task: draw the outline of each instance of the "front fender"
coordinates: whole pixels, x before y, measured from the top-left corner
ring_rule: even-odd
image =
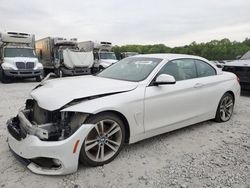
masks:
[[[66,108],[60,111],[63,112],[78,112],[92,114],[96,114],[103,111],[112,110],[118,111],[118,108],[115,107],[110,105],[111,104],[106,101],[104,101],[99,98],[100,99],[94,99],[86,101],[84,101],[80,103]]]
[[[101,112],[108,111],[115,111],[121,114],[125,117],[128,122],[130,130],[130,136],[131,136],[143,133],[144,131],[143,121],[143,117],[144,113],[143,114],[144,105],[143,107],[144,99],[142,96],[144,96],[144,88],[140,88],[127,92],[121,93],[114,95],[107,96],[83,101],[82,102],[66,108],[61,110],[61,111],[70,112],[76,112],[92,114],[97,114]]]

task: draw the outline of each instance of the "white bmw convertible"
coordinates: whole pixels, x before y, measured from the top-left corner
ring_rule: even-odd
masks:
[[[56,175],[73,173],[77,170],[79,161],[90,166],[99,166],[110,162],[118,155],[125,143],[134,143],[141,140],[210,119],[214,119],[218,122],[225,122],[231,118],[234,106],[240,96],[240,87],[238,79],[234,74],[222,71],[205,59],[197,56],[174,54],[152,54],[133,56],[122,60],[94,76],[86,76],[56,79],[44,81],[31,92],[31,98],[26,101],[25,108],[19,111],[18,115],[7,122],[9,146],[14,155],[26,164],[29,169],[35,173]]]

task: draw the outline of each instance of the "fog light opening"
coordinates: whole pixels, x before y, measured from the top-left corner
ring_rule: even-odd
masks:
[[[57,168],[61,166],[61,161],[58,159],[52,159],[52,160],[55,165],[56,168],[57,166]]]

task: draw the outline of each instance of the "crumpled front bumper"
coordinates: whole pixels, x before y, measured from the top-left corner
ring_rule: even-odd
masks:
[[[9,131],[8,138],[8,143],[11,150],[13,152],[17,155],[16,157],[23,161],[26,165],[28,169],[35,173],[39,174],[50,175],[60,175],[69,174],[77,171],[78,167],[79,155],[83,141],[89,132],[94,126],[93,124],[83,124],[75,133],[68,138],[64,140],[58,141],[44,141],[40,140],[37,136],[27,134],[25,138],[22,138],[19,142]],[[54,168],[49,168],[43,167],[32,161],[37,158],[48,158],[55,159],[60,161],[60,167]],[[11,123],[11,121],[8,121],[9,126]]]

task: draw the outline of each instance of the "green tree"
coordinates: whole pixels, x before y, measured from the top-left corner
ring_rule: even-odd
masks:
[[[177,47],[175,47],[171,48],[163,44],[145,45],[134,45],[114,46],[113,49],[118,58],[121,52],[137,52],[141,54],[160,53],[171,53],[188,54],[201,56],[210,60],[231,60],[241,56],[249,50],[250,50],[250,39],[246,38],[243,42],[231,41],[229,39],[225,38],[221,40],[211,40],[210,42],[202,43],[196,43],[195,41],[188,45]]]

